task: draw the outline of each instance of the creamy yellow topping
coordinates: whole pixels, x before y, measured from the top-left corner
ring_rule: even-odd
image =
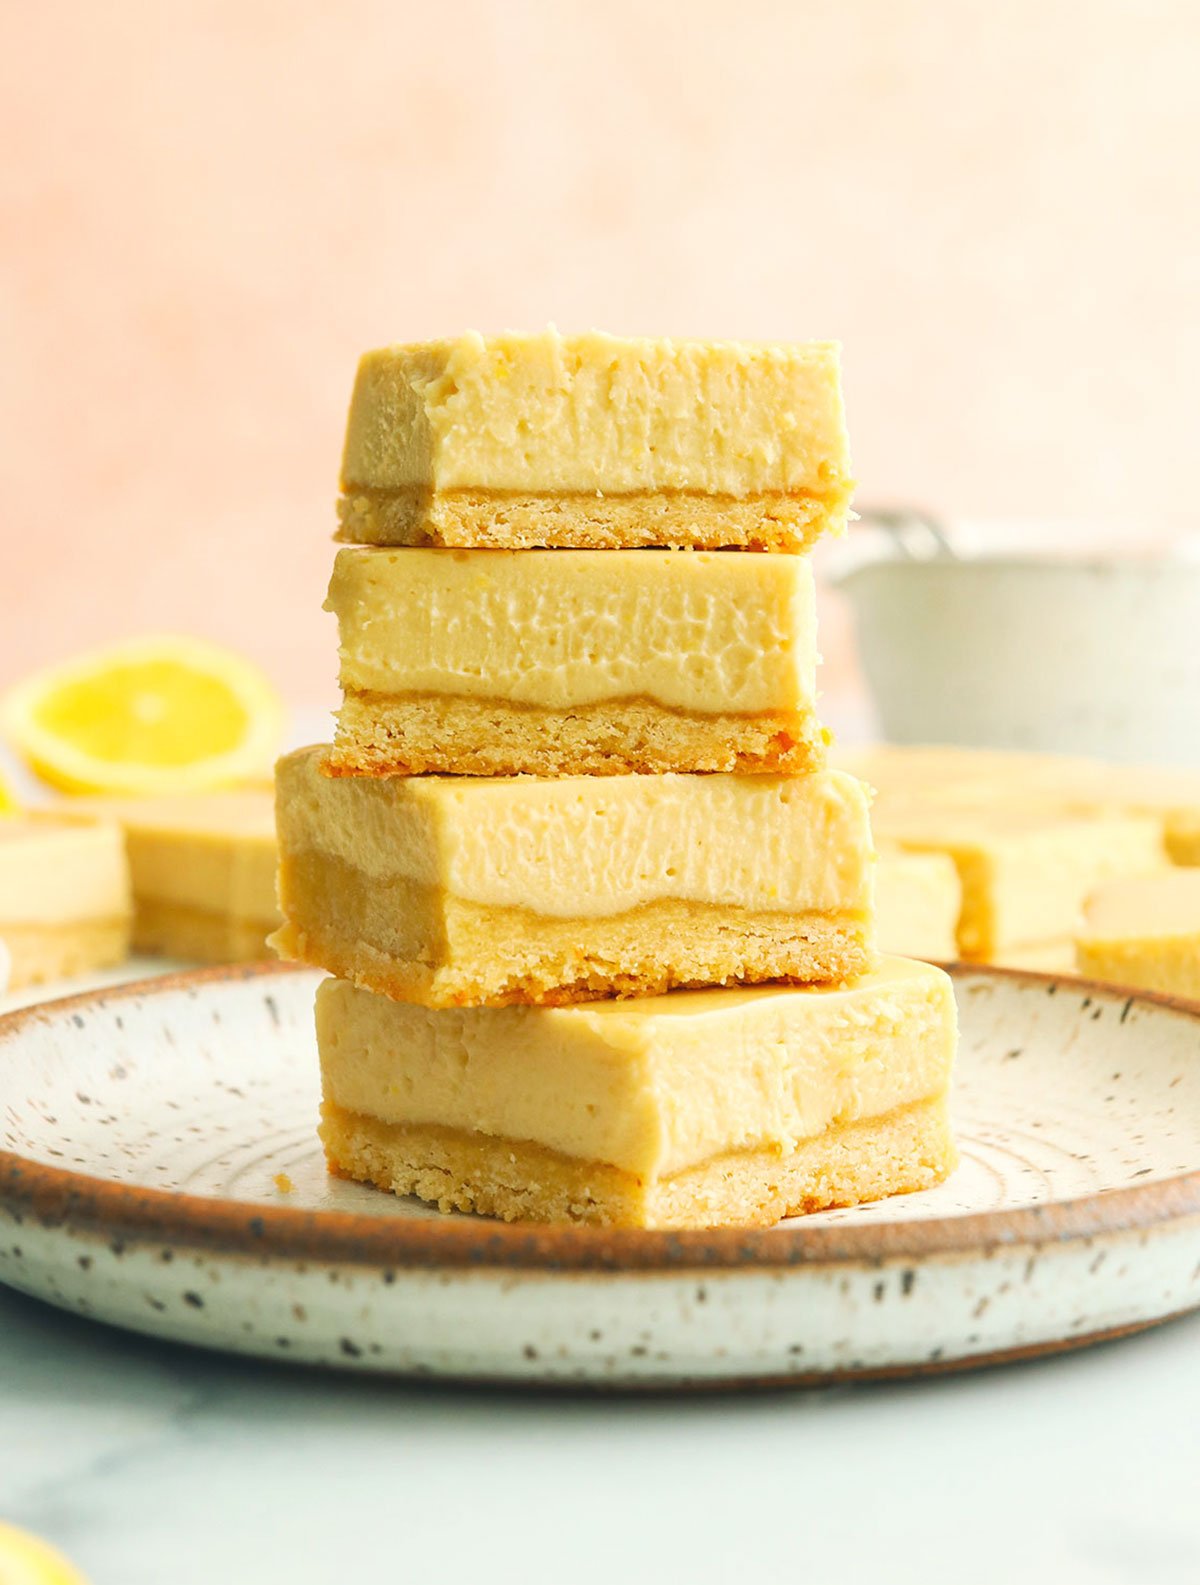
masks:
[[[1114,941],[1158,940],[1184,936],[1196,936],[1200,951],[1200,869],[1177,868],[1155,875],[1115,880],[1098,889],[1087,901],[1081,940],[1088,943]]]
[[[343,487],[468,489],[544,493],[680,490],[742,497],[764,492],[803,492],[835,497],[848,492],[850,466],[840,387],[838,348],[834,344],[764,345],[616,338],[596,333],[564,337],[551,330],[540,334],[485,337],[472,333],[448,341],[389,347],[367,353],[361,360],[351,404],[343,463]]]
[[[884,848],[879,853],[876,877],[876,920],[880,950],[923,958],[952,959],[958,954],[956,933],[963,892],[954,861],[945,853],[908,852]]]
[[[0,820],[0,934],[4,924],[50,924],[120,917],[130,910],[129,874],[121,833],[117,825],[83,819],[61,819],[39,815]]]
[[[338,552],[326,607],[339,617],[342,687],[388,694],[447,693],[559,708],[607,700],[647,698],[672,708],[711,713],[794,710],[815,700],[816,626],[812,572],[801,556],[634,550],[628,551],[383,549],[352,547]]]
[[[670,774],[595,778],[325,777],[318,768],[325,749],[312,748],[284,757],[277,769],[279,835],[285,852],[315,850],[345,861],[375,884],[397,875],[477,903],[519,908],[557,917],[607,916],[665,897],[760,910],[863,912],[870,907],[874,857],[865,789],[846,773],[825,771],[799,777]]]
[[[317,992],[317,1024],[325,1091],[339,1106],[390,1122],[433,1124],[537,1143],[576,1158],[604,1162],[648,1178],[661,1177],[732,1150],[776,1147],[784,1151],[828,1128],[939,1094],[947,1083],[957,1041],[953,987],[939,969],[901,959],[884,959],[877,970],[847,988],[719,989],[556,1009],[532,1008],[430,1010],[393,1001],[330,979]]]

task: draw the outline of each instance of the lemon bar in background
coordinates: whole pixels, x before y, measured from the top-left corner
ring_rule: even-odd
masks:
[[[1195,809],[1175,810],[1168,816],[1166,824],[1166,839],[1168,852],[1174,864],[1200,867],[1200,800]]]
[[[709,989],[630,1001],[612,1000],[573,1007],[425,1009],[327,979],[317,991],[317,1029],[324,1093],[322,1136],[333,1172],[440,1205],[504,1218],[657,1227],[770,1224],[785,1216],[929,1187],[945,1177],[956,1161],[945,1106],[956,1041],[956,1007],[950,980],[932,965],[885,957],[876,969],[846,988]]]
[[[119,825],[125,836],[135,902],[133,944],[139,952],[213,963],[250,960],[271,956],[264,942],[280,921],[274,890],[277,864],[273,791],[265,787],[149,798],[72,800],[67,809],[102,814]]]
[[[1200,865],[1200,771],[1175,768],[1115,765],[1088,758],[933,745],[879,745],[837,750],[833,761],[876,787],[881,805],[922,803],[981,810],[1014,808],[1089,817],[1129,814],[1154,817],[1162,821],[1168,856],[1177,865]]]
[[[337,557],[326,608],[339,618],[342,704],[330,768],[348,773],[591,774],[671,771],[803,771],[822,763],[825,741],[815,715],[817,649],[813,577],[806,557],[655,551],[463,551],[345,547]]]
[[[68,819],[40,813],[0,819],[0,935],[11,958],[9,989],[44,983],[119,964],[128,954],[132,910],[128,869],[121,832],[115,824],[91,820]]]
[[[1152,817],[1116,815],[1094,818],[1007,807],[982,811],[890,802],[882,797],[875,807],[873,824],[882,843],[911,851],[944,853],[954,860],[962,887],[962,907],[958,928],[958,948],[962,958],[993,960],[1012,948],[1069,939],[1078,927],[1085,898],[1102,882],[1116,876],[1150,872],[1166,866],[1161,820]]]
[[[1200,869],[1176,868],[1154,876],[1113,881],[1097,890],[1086,903],[1084,924],[1076,940],[1077,964],[1080,974],[1179,996],[1200,999]]]
[[[1200,771],[1163,767],[1106,767],[1103,782],[1104,798],[1127,810],[1158,815],[1163,821],[1167,852],[1173,863],[1185,866],[1200,866]]]
[[[873,950],[872,888],[874,857],[865,789],[843,773],[820,771],[803,777],[682,775],[556,778],[330,777],[322,773],[324,747],[300,750],[278,762],[276,781],[283,925],[272,942],[283,957],[307,963],[391,996],[433,1005],[570,1002],[608,995],[647,995],[679,986],[744,982],[845,980],[868,968]]]
[[[988,963],[1000,967],[1060,975],[1074,975],[1076,971],[1076,957],[1074,941],[1070,938],[1034,943],[1002,949]]]
[[[969,807],[1036,800],[1055,802],[1065,807],[1074,799],[1096,793],[1101,773],[1112,769],[1088,758],[1019,751],[932,744],[875,744],[839,748],[835,756],[836,763],[871,784],[883,798],[905,797]]]
[[[876,927],[880,951],[921,959],[950,960],[958,957],[957,929],[962,899],[962,887],[954,860],[947,854],[939,852],[908,852],[881,843],[876,874]]]
[[[340,538],[370,544],[611,549],[648,546],[798,550],[845,525],[852,486],[837,346],[826,343],[787,345],[621,338],[594,333],[566,337],[552,330],[538,334],[464,335],[456,339],[386,347],[362,356],[351,401],[342,468]]]

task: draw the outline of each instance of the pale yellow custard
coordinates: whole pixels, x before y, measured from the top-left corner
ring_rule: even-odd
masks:
[[[957,929],[962,900],[962,887],[955,863],[948,854],[937,852],[909,852],[883,844],[879,854],[876,879],[876,909],[879,950],[923,959],[950,960],[958,956]]]
[[[352,396],[342,468],[341,536],[364,543],[609,547],[659,544],[717,548],[730,544],[800,549],[820,533],[844,526],[852,486],[836,345],[825,343],[777,345],[619,338],[594,333],[566,337],[549,330],[539,334],[465,335],[453,340],[383,348],[363,355]]]
[[[275,941],[282,953],[391,994],[431,1003],[570,1000],[619,992],[646,993],[679,985],[788,978],[803,980],[843,979],[869,966],[874,853],[866,792],[852,777],[824,770],[805,776],[419,777],[332,777],[321,773],[325,750],[315,747],[284,757],[276,770],[283,926]]]
[[[1162,822],[1168,855],[1175,864],[1200,866],[1200,771],[1177,768],[1115,765],[1087,758],[933,745],[879,745],[837,750],[834,761],[877,788],[882,806],[932,805],[985,812],[1004,809],[1070,816],[1101,817],[1126,814],[1155,818]]]
[[[1070,938],[1078,925],[1084,899],[1098,884],[1114,876],[1149,872],[1166,866],[1161,821],[1150,817],[1116,815],[1092,818],[1016,807],[979,810],[880,798],[873,821],[881,840],[910,851],[946,853],[955,861],[964,895],[958,930],[958,947],[963,958],[994,959],[1009,949]]]
[[[74,799],[64,807],[70,811],[86,810],[115,821],[124,832],[135,900],[134,944],[138,951],[218,963],[267,957],[266,938],[280,922],[274,891],[277,862],[273,791],[263,787],[204,793],[128,799]]]
[[[441,1203],[509,1217],[639,1222],[650,1225],[772,1220],[785,1213],[936,1182],[953,1161],[943,1107],[957,1038],[951,982],[930,965],[885,958],[876,969],[846,988],[708,990],[574,1007],[431,1010],[394,1001],[331,979],[318,990],[317,1023],[326,1110],[323,1136],[336,1169]],[[892,1152],[872,1149],[871,1124],[884,1136],[919,1138],[919,1149]],[[538,1170],[516,1177],[511,1164],[533,1158]]]
[[[488,775],[680,770],[805,770],[821,762],[825,740],[816,720],[816,617],[812,574],[806,557],[666,551],[525,551],[345,548],[337,556],[326,608],[338,615],[343,705],[331,763],[346,771],[436,771]]]
[[[0,936],[11,955],[10,988],[45,982],[120,963],[128,951],[132,910],[128,869],[120,831],[114,824],[92,820],[66,819],[40,814],[0,818]]]

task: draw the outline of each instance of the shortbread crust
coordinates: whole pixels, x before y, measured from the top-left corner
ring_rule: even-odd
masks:
[[[654,701],[638,699],[603,702],[555,709],[440,694],[405,698],[347,693],[337,717],[337,733],[326,764],[333,775],[368,775],[446,773],[485,777],[517,774],[606,776],[671,772],[799,775],[822,766],[828,737],[812,710],[748,715],[695,714],[669,709]]]
[[[464,490],[434,492],[420,486],[385,490],[356,487],[338,497],[338,540],[372,546],[513,549],[559,548],[600,550],[654,548],[804,553],[825,535],[841,533],[848,515],[849,489],[827,498],[767,493],[746,499],[681,492],[584,493],[553,496]]]
[[[423,1126],[389,1124],[324,1104],[320,1131],[332,1173],[402,1195],[412,1194],[445,1210],[470,1211],[508,1221],[571,1222],[652,1228],[772,1225],[783,1218],[928,1189],[943,1181],[958,1162],[945,1095],[901,1107],[884,1116],[836,1126],[784,1153],[749,1150],[730,1154],[650,1185],[630,1174],[605,1164],[584,1162],[520,1142]]]

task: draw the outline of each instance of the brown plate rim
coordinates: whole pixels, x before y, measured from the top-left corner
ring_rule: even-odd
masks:
[[[1147,1236],[1159,1224],[1200,1217],[1200,1167],[1171,1177],[1036,1206],[892,1223],[810,1225],[802,1218],[771,1229],[647,1230],[560,1225],[500,1224],[464,1218],[392,1220],[352,1212],[312,1211],[199,1196],[114,1182],[0,1149],[0,1207],[10,1218],[126,1246],[132,1242],[216,1252],[235,1257],[371,1267],[389,1277],[408,1269],[511,1268],[549,1272],[669,1272],[915,1263],[934,1258],[989,1258],[1018,1246],[1038,1251],[1050,1246],[1123,1234]],[[269,961],[168,973],[42,1002],[0,1016],[0,1052],[26,1025],[125,1000],[203,990],[207,986],[317,971]],[[1042,985],[1050,995],[1063,985],[1127,1011],[1143,1004],[1193,1020],[1200,1040],[1200,1003],[1072,976],[954,962],[941,965],[956,979]]]

